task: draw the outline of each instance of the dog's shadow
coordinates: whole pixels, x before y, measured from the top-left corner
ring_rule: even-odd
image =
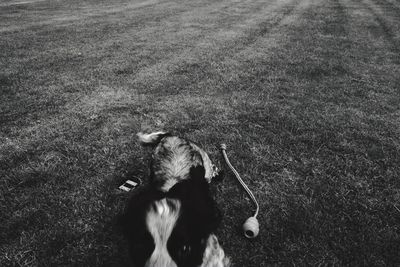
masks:
[[[148,183],[148,165],[146,165],[147,159],[132,156],[126,161],[122,162],[116,167],[114,176],[103,183],[105,192],[109,192],[104,199],[105,211],[101,220],[101,225],[98,225],[97,229],[101,229],[96,235],[96,239],[97,247],[93,248],[86,258],[87,266],[131,266],[132,264],[129,257],[127,241],[123,234],[122,219],[128,203],[129,199],[145,188]],[[119,186],[123,184],[127,180],[140,181],[137,187],[128,192],[119,189]]]

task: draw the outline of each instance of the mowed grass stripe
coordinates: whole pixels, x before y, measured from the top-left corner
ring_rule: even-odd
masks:
[[[101,36],[88,30],[81,32],[61,32],[63,36],[68,36],[68,41],[71,45],[66,44],[62,46],[56,44],[56,50],[45,46],[36,46],[42,51],[47,51],[40,56],[42,66],[38,65],[38,53],[32,52],[32,42],[29,48],[29,54],[35,54],[34,58],[17,56],[23,60],[15,60],[11,64],[9,54],[7,67],[32,65],[32,67],[49,70],[49,66],[58,66],[51,72],[42,73],[44,83],[63,84],[64,89],[66,84],[72,91],[76,90],[74,84],[74,80],[78,80],[84,76],[86,84],[78,84],[86,88],[95,87],[99,80],[104,79],[110,80],[109,75],[115,79],[115,74],[129,74],[121,77],[122,83],[126,82],[131,74],[149,64],[154,64],[166,57],[173,56],[173,53],[182,49],[182,44],[190,47],[191,43],[203,38],[207,31],[207,27],[200,26],[200,30],[195,27],[199,25],[205,25],[208,19],[220,25],[224,25],[223,21],[232,19],[228,16],[221,16],[217,14],[205,19],[199,18],[193,10],[182,13],[178,13],[175,18],[171,18],[174,23],[167,23],[166,17],[162,18],[155,16],[145,16],[152,17],[149,21],[142,21],[134,27],[130,24],[120,33],[111,31],[113,27],[108,26],[107,30],[111,35],[103,32]],[[208,13],[219,10],[215,4],[205,7],[201,7],[197,14]],[[53,45],[51,40],[37,39],[36,44],[49,43]],[[197,24],[186,29],[188,18]],[[228,2],[220,2],[221,8],[226,8],[232,4]],[[48,90],[37,90],[43,92],[57,94],[59,88],[56,92]],[[24,40],[15,40],[11,43],[28,43]],[[189,39],[182,40],[182,36],[191,35]],[[166,26],[160,25],[159,21],[163,21]],[[54,34],[52,38],[57,39],[58,34]],[[93,43],[97,43],[96,49],[93,49]],[[118,47],[117,54],[112,53]],[[27,84],[25,89],[29,90],[29,84]],[[33,78],[40,79],[36,74]],[[104,72],[110,74],[104,77]],[[82,66],[76,69],[77,64]],[[6,70],[6,73],[14,70]],[[20,88],[25,86],[19,84]],[[254,11],[250,9],[250,14]],[[89,23],[92,27],[96,26]],[[65,64],[56,64],[61,62]]]
[[[278,1],[270,5],[262,7],[257,7],[254,12],[250,12],[242,16],[244,18],[238,22],[225,28],[215,30],[209,35],[198,41],[201,41],[194,46],[180,52],[177,56],[161,62],[147,69],[143,69],[138,75],[133,84],[138,83],[144,83],[146,87],[149,81],[153,82],[155,87],[154,93],[160,90],[159,86],[166,86],[162,79],[170,78],[169,74],[176,69],[177,73],[181,69],[192,66],[202,69],[202,62],[209,64],[210,61],[216,61],[221,60],[225,57],[229,58],[234,54],[250,45],[269,31],[275,30],[279,25],[280,21],[284,19],[293,10],[296,5],[296,1]],[[178,88],[178,90],[185,90],[185,88]],[[156,78],[157,80],[150,80]],[[159,75],[154,75],[156,73]]]
[[[117,73],[126,74],[134,73],[136,67],[136,69],[143,68],[143,64],[147,62],[151,63],[152,62],[156,61],[157,62],[161,60],[158,58],[150,60],[151,59],[146,58],[146,55],[150,55],[154,55],[154,51],[156,54],[158,53],[164,56],[163,49],[164,51],[163,47],[158,46],[145,52],[144,58],[134,54],[130,54],[128,50],[127,53],[124,53],[124,58],[121,60],[124,60],[129,57],[133,58],[138,61],[136,62],[129,62],[131,63],[127,67],[117,70],[113,70]],[[70,88],[74,85],[70,83],[72,82],[79,77],[75,76],[75,75],[71,77],[71,71],[73,71],[73,67],[80,61],[79,58],[77,63],[76,60],[69,62],[70,65],[71,63],[71,67],[66,69],[67,70],[60,69],[62,70],[56,70],[53,77],[53,75],[52,74],[51,78],[53,78],[52,83],[55,83],[54,79],[62,79],[61,82],[65,84],[66,82]],[[104,68],[107,68],[107,66],[113,66],[117,65],[117,66],[121,65],[119,61],[115,62],[116,57],[106,52],[107,56],[105,60],[100,57],[101,62],[101,64],[105,66],[100,66],[102,72],[103,71],[104,73]],[[101,83],[98,81],[103,77],[99,77],[99,75],[95,73],[91,73],[83,72],[83,74],[80,68],[79,70],[83,76],[84,75],[87,77],[91,77],[89,81],[86,81],[86,83],[89,83],[91,79],[94,79],[93,83],[97,84]],[[150,41],[145,41],[147,42],[142,42],[141,46],[136,48],[135,50],[138,50],[143,51],[143,47],[148,47]],[[95,69],[96,65],[94,62],[89,60],[86,64],[88,64],[88,72],[91,72],[90,66],[94,69]],[[143,35],[149,35],[151,36],[155,34],[152,31],[148,32],[145,29],[144,32],[139,32],[138,36]],[[126,40],[122,39],[118,36],[117,35],[115,39],[120,40],[121,43],[129,43],[130,39]],[[123,75],[122,80],[123,78],[124,82],[129,81],[129,76]],[[49,53],[48,57],[54,57],[55,54],[59,54],[55,50],[53,55],[53,53]],[[88,84],[80,84],[80,86],[84,86],[85,88],[89,88]],[[68,74],[66,75],[60,75],[60,72],[68,72]],[[54,92],[53,91],[45,90],[39,90],[48,93]],[[178,46],[176,45],[176,41],[172,41],[175,42],[170,46],[174,47]],[[141,72],[146,73],[150,71],[147,69],[145,69]],[[183,53],[184,55],[191,52],[191,49],[189,48],[187,53]],[[63,50],[69,54],[74,51],[69,52],[68,50],[64,49]],[[171,33],[172,37],[171,40],[174,40],[175,35]],[[83,53],[87,52],[85,50],[81,49],[77,50],[83,52]],[[115,76],[115,73],[110,71],[110,75]],[[56,60],[60,61],[57,58],[52,60],[52,62],[56,61]],[[130,36],[130,34],[125,33],[124,36]],[[167,43],[163,46],[165,46],[169,47],[169,43]],[[111,62],[106,59],[111,58],[109,59],[114,60]],[[121,52],[121,48],[120,46],[118,51]],[[44,65],[43,68],[47,68],[47,65]],[[215,35],[213,39],[218,39]],[[109,48],[115,47],[115,42],[114,45]],[[65,64],[63,64],[62,67],[65,68]],[[192,39],[197,40],[194,36]],[[167,31],[166,35],[170,34]],[[201,39],[202,36],[197,37]],[[177,51],[179,47],[175,48]],[[221,29],[220,33],[224,31],[222,30]],[[252,11],[254,10],[250,10],[250,14]],[[190,43],[186,45],[190,46]],[[49,76],[48,72],[46,75]],[[133,36],[133,40],[134,38],[136,36]],[[22,114],[26,114],[27,110],[26,112]],[[206,49],[208,49],[208,47],[205,48]],[[204,49],[204,48],[200,48],[200,49]],[[140,62],[140,64],[136,63]],[[61,104],[60,102],[60,106],[62,106]],[[182,35],[181,33],[178,34]],[[104,49],[108,50],[107,48]],[[50,64],[52,64],[51,61]],[[161,76],[161,74],[158,75]],[[160,31],[163,32],[165,31]],[[145,60],[148,59],[147,61]],[[130,67],[133,66],[135,67]],[[37,93],[36,91],[35,94]],[[14,118],[15,120],[15,115]]]
[[[378,129],[390,129],[384,138],[389,138],[394,142],[399,135],[398,126],[399,126],[398,117],[397,102],[400,98],[396,85],[399,81],[399,56],[390,39],[384,38],[385,34],[380,25],[375,19],[375,14],[358,1],[351,2],[343,2],[352,19],[349,25],[349,31],[354,40],[351,44],[349,51],[351,56],[349,58],[353,66],[352,77],[348,86],[358,89],[360,96],[364,99],[364,103],[360,103],[362,113],[357,114],[366,118],[370,117],[375,118],[374,126]],[[364,9],[367,12],[359,12]],[[369,29],[362,32],[361,29]]]
[[[58,27],[71,25],[77,21],[95,19],[106,15],[110,16],[110,13],[120,13],[127,10],[131,11],[145,7],[152,6],[161,2],[154,0],[147,0],[139,2],[121,3],[119,5],[116,3],[111,4],[105,3],[105,4],[97,2],[91,4],[86,1],[81,3],[77,2],[69,1],[69,5],[64,2],[52,3],[49,1],[30,1],[20,3],[17,5],[23,5],[23,7],[16,7],[13,5],[4,5],[8,7],[2,10],[5,15],[12,13],[19,9],[23,11],[25,7],[37,9],[35,13],[26,12],[22,20],[15,16],[13,17],[9,15],[10,18],[7,24],[2,25],[0,32],[11,32],[46,26],[57,24]],[[39,3],[39,5],[34,4]]]
[[[68,106],[64,107],[65,108],[61,110],[67,111],[69,113],[74,114],[74,110],[71,110],[74,105],[75,105],[82,111],[84,106],[86,105],[90,105],[95,102],[94,100],[95,98],[91,99],[94,101],[89,101],[89,100],[92,96],[95,97],[98,95],[101,97],[104,94],[100,93],[99,95],[99,91],[95,91],[95,93],[91,94],[90,93],[88,97],[85,97],[83,101],[81,100],[77,102],[67,103]],[[47,122],[45,117],[41,117],[40,123],[35,125],[34,129],[46,128],[46,125],[53,125],[50,127],[55,127],[54,123],[48,122]],[[82,93],[86,94],[86,90],[82,90],[88,87],[88,85],[81,82],[77,85],[83,86],[80,88],[82,92],[80,92],[76,95],[74,94],[72,99],[75,101],[79,98],[82,98]],[[35,109],[35,108],[39,108],[40,111],[40,105],[37,107],[30,105],[26,111],[23,112],[25,113],[20,113],[21,116],[30,113],[29,115],[32,116],[32,113]],[[65,77],[65,76],[61,74],[61,77],[57,76],[58,79],[62,79],[63,82],[72,83],[74,82],[74,79],[67,74],[69,76]],[[51,93],[52,94],[56,94],[56,92],[51,91],[47,90],[43,90],[45,89],[41,87],[39,89],[34,91],[33,93],[43,93],[47,94]],[[12,122],[15,123],[15,120],[17,116],[13,113],[9,114],[5,113],[3,117],[3,119],[7,120],[6,117],[8,115],[12,118],[13,118]],[[56,109],[60,110],[64,106],[60,103],[58,107],[54,104],[52,99],[48,102],[52,102],[54,106],[52,106]],[[127,96],[126,94],[127,99],[131,99],[130,98],[129,94],[135,94],[130,87],[129,90],[131,92],[126,92]],[[51,119],[55,121],[59,120],[59,118],[54,118],[54,109],[53,111]],[[108,87],[106,86],[100,86],[100,92],[106,88]],[[43,135],[43,130],[41,130],[42,134],[35,136],[42,136],[43,139],[47,135]],[[28,131],[28,136],[32,133],[32,129]],[[59,71],[56,71],[55,74],[60,74]],[[65,117],[65,114],[60,117],[62,118]],[[97,81],[97,85],[101,82]],[[72,84],[68,85],[71,86],[75,86]],[[21,132],[21,134],[26,134],[23,132]],[[28,139],[32,142],[34,140]],[[52,83],[56,83],[54,80]],[[76,103],[80,103],[77,106]],[[65,86],[60,88],[65,88]],[[79,77],[74,77],[77,78]],[[30,119],[29,117],[28,120]]]
[[[354,5],[348,8],[352,13],[354,18],[352,26],[354,32],[356,32],[358,28],[366,27],[367,30],[357,36],[355,36],[360,42],[369,38],[373,40],[370,44],[370,48],[366,43],[360,45],[367,54],[367,50],[369,54],[363,62],[371,67],[370,68],[368,75],[374,75],[372,70],[376,70],[374,77],[379,82],[380,86],[376,83],[371,85],[378,87],[385,85],[390,85],[389,88],[392,88],[393,82],[397,82],[399,78],[397,74],[399,70],[398,65],[400,59],[396,38],[392,33],[396,32],[396,26],[388,26],[390,25],[383,21],[389,18],[389,17],[382,14],[378,15],[374,9],[364,2],[357,1],[353,1]],[[381,71],[383,67],[386,71]],[[360,80],[365,76],[364,74]]]
[[[375,1],[364,1],[363,3],[369,10],[374,16],[374,20],[378,23],[381,29],[381,33],[383,33],[388,42],[390,42],[393,47],[393,49],[397,49],[397,52],[399,52],[398,47],[398,41],[400,37],[399,30],[400,32],[400,19],[398,13],[396,14],[400,9],[395,10],[397,9],[391,5],[386,2],[381,2],[379,3]]]

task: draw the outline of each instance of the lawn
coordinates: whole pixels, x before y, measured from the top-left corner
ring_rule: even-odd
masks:
[[[135,135],[140,130],[166,129],[200,143],[226,171],[225,181],[211,187],[223,214],[223,222],[217,234],[234,266],[308,265],[400,265],[400,0],[67,0],[1,0],[0,5],[0,266],[127,266],[129,262],[125,241],[120,231],[118,220],[130,195],[117,190],[118,185],[133,176],[147,180],[149,151],[138,144]],[[260,202],[260,235],[253,241],[241,236],[240,225],[252,212],[253,205],[224,164],[218,146],[222,142],[227,143],[229,158]]]

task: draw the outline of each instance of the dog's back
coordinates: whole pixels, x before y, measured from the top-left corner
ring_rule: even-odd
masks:
[[[209,190],[209,185],[204,178],[204,168],[200,166],[190,169],[190,178],[176,184],[167,192],[161,192],[152,187],[144,188],[131,198],[122,220],[123,229],[130,245],[130,252],[132,260],[135,266],[156,267],[163,266],[174,267],[229,267],[229,260],[225,255],[223,250],[214,234],[221,221],[221,214]]]
[[[209,189],[209,182],[218,175],[217,168],[212,164],[206,152],[194,143],[182,138],[161,131],[148,134],[138,133],[139,141],[144,145],[150,146],[154,149],[151,162],[151,182],[148,187],[134,195],[128,206],[122,221],[125,234],[130,244],[130,252],[133,262],[138,266],[154,267],[160,266],[197,267],[229,267],[229,261],[214,234],[221,220],[221,215]]]

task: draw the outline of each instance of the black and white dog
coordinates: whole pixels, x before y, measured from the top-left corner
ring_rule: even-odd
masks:
[[[135,266],[158,267],[190,267],[194,266],[209,267],[225,267],[230,265],[229,260],[225,255],[214,233],[220,223],[221,217],[215,202],[210,193],[209,183],[219,175],[217,168],[213,165],[208,155],[197,145],[185,139],[163,132],[155,132],[150,134],[138,133],[139,141],[144,145],[148,145],[154,148],[150,168],[150,185],[132,198],[129,203],[123,219],[124,231],[130,245],[130,255]]]

